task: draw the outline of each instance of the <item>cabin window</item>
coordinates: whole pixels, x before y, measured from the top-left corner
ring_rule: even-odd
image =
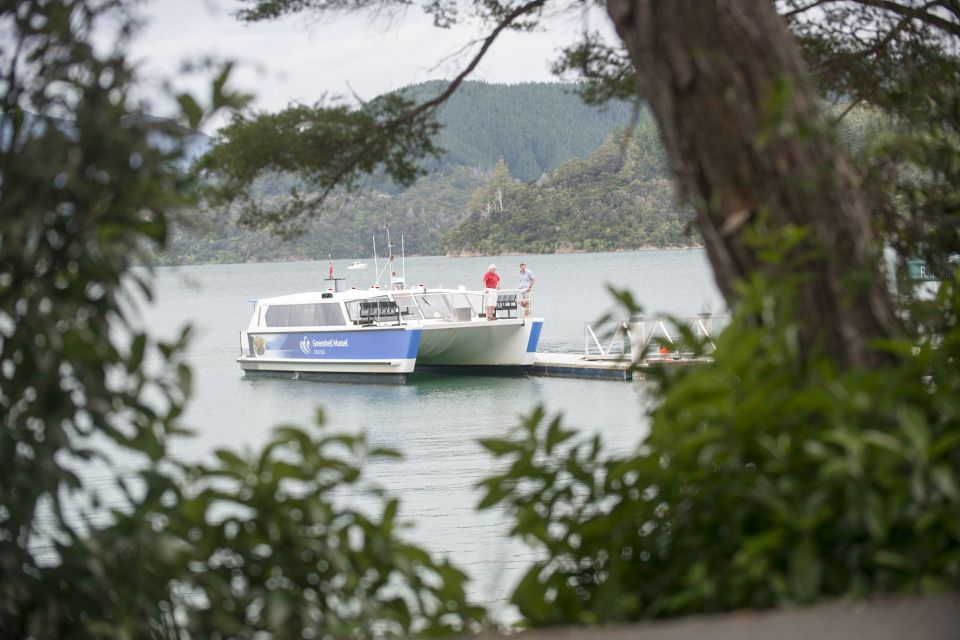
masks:
[[[309,326],[338,326],[346,324],[339,303],[319,303],[317,304],[280,305],[269,305],[266,314],[266,326],[270,327]]]
[[[452,313],[443,295],[434,293],[417,296],[421,312],[425,318],[431,318],[450,317]]]
[[[399,308],[400,314],[405,317],[413,317],[419,319],[421,316],[417,303],[413,295],[407,292],[398,292],[393,294],[393,299]]]
[[[346,324],[341,307],[339,303],[323,303],[315,305],[314,317],[317,325],[332,326],[337,326]]]
[[[385,297],[379,297],[347,303],[348,313],[352,321],[362,324],[377,322],[399,322],[401,314],[401,309],[395,301]]]
[[[481,302],[483,298],[479,295],[470,295],[466,293],[457,292],[448,295],[448,300],[451,306],[456,310],[463,309],[470,314],[477,313],[483,310]]]

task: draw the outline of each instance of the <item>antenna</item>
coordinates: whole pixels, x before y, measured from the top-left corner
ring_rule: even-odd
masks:
[[[405,256],[404,241],[404,237],[401,233],[401,253],[402,271],[402,275],[405,281]]]
[[[376,281],[378,288],[380,284],[380,274],[379,270],[378,263],[376,248],[375,233],[373,236],[373,249],[375,265],[375,272],[377,280]]]
[[[384,224],[384,228],[386,231],[387,236],[388,256],[383,271],[378,273],[377,282],[379,286],[381,277],[386,270],[391,269],[392,271],[392,265],[394,257],[393,254],[393,245],[391,239],[390,232],[388,224]],[[391,278],[393,274],[391,271]]]

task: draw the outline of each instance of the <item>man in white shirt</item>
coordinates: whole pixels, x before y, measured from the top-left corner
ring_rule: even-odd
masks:
[[[521,298],[520,303],[524,310],[523,316],[529,316],[531,312],[530,305],[530,292],[536,283],[536,279],[532,272],[526,269],[526,263],[521,262],[519,273],[519,289],[521,293]]]

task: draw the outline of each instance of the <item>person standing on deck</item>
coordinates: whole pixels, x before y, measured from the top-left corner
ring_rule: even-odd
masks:
[[[530,292],[533,288],[536,282],[536,278],[532,272],[526,269],[526,263],[521,262],[519,273],[519,289],[521,293],[520,305],[524,308],[523,316],[530,316]]]
[[[488,269],[483,278],[485,290],[486,320],[495,320],[495,309],[497,302],[500,277],[496,272],[497,268],[495,264],[491,264]]]

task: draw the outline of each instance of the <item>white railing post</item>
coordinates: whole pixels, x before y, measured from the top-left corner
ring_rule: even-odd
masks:
[[[589,323],[585,323],[584,342],[585,347],[584,350],[584,355],[589,357],[589,342],[588,337],[591,337],[602,357],[607,355]]]
[[[631,357],[632,364],[639,364],[644,361],[647,348],[647,338],[644,316],[638,314],[630,317],[629,322],[629,330]]]

